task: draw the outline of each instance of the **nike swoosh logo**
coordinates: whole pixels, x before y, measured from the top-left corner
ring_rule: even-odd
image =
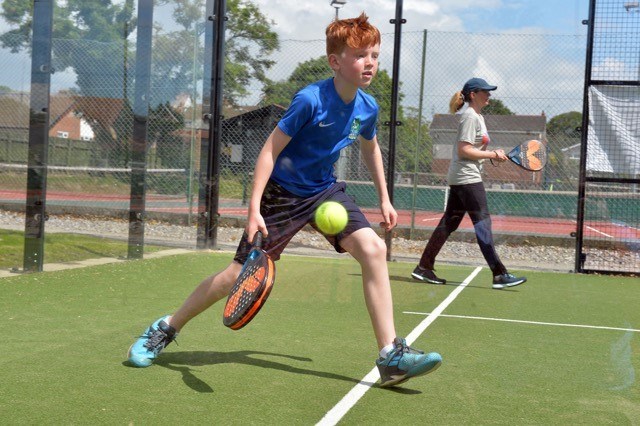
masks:
[[[336,123],[334,122],[326,124],[324,122],[320,122],[319,125],[319,127],[328,127],[334,124]]]

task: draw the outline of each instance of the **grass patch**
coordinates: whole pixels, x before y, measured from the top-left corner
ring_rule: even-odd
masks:
[[[79,261],[94,258],[126,256],[128,247],[128,242],[92,236],[62,233],[49,234],[45,235],[45,263],[59,263]],[[5,269],[22,266],[24,255],[24,233],[19,231],[0,230],[0,269]],[[160,246],[145,245],[145,253],[151,253],[164,249]]]
[[[374,367],[377,350],[363,298],[361,269],[351,258],[331,259],[285,256],[277,263],[277,278],[269,301],[251,324],[237,332],[222,326],[222,303],[218,303],[188,324],[152,367],[136,370],[125,363],[127,348],[152,320],[174,311],[203,277],[228,265],[232,253],[198,252],[181,255],[0,279],[0,312],[4,318],[2,386],[0,390],[3,423],[10,424],[219,424],[310,425],[315,424]],[[472,425],[640,424],[640,390],[635,379],[640,365],[637,330],[566,327],[563,323],[640,329],[640,295],[635,278],[527,272],[528,283],[511,290],[491,291],[491,276],[486,267],[415,341],[415,348],[441,352],[445,361],[436,373],[411,380],[396,389],[371,388],[340,421],[345,425],[370,425],[388,417],[405,424]],[[415,264],[389,262],[397,332],[406,336],[468,276],[473,268],[442,265],[438,271],[449,283],[438,287],[413,281],[409,275]]]

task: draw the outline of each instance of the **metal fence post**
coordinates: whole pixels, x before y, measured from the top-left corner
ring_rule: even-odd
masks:
[[[225,30],[226,12],[226,0],[214,0],[214,14],[208,17],[213,23],[211,54],[211,62],[210,75],[205,72],[205,80],[210,76],[210,112],[207,116],[209,123],[208,139],[203,139],[201,154],[201,180],[199,200],[198,237],[197,248],[216,248],[217,244],[218,209],[219,203],[220,156],[223,82]]]
[[[52,70],[51,63],[52,31],[53,21],[53,0],[34,0],[31,78],[27,184],[27,193],[25,211],[24,257],[23,268],[25,272],[41,272],[43,268],[44,245],[46,212],[47,169],[48,163],[48,135],[49,125],[50,83]]]
[[[144,241],[146,178],[147,132],[149,112],[149,103],[151,72],[151,58],[153,23],[153,0],[138,0],[138,7],[135,83],[135,95],[133,112],[134,118],[133,124],[131,154],[131,179],[129,221],[128,259],[138,259],[143,257]]]
[[[415,218],[417,194],[417,181],[420,152],[420,143],[422,126],[424,91],[425,69],[427,38],[427,30],[423,30],[422,54],[420,88],[418,112],[418,126],[416,134],[415,154],[415,158],[413,176],[412,207],[411,205],[411,221],[409,239],[413,240],[415,224]]]
[[[396,127],[402,124],[397,118],[397,114],[399,94],[399,76],[401,43],[401,25],[407,22],[402,17],[403,0],[396,0],[396,6],[395,19],[390,20],[390,23],[394,24],[394,47],[393,62],[392,81],[391,104],[390,120],[388,123],[390,130],[389,148],[388,159],[387,184],[390,201],[393,205],[394,198],[395,172]],[[385,241],[387,248],[387,260],[391,260],[392,248],[392,232],[385,232]]]

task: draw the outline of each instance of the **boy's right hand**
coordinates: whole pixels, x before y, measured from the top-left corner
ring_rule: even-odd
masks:
[[[253,214],[249,213],[247,223],[245,229],[247,235],[250,242],[253,243],[254,238],[257,231],[261,231],[265,238],[269,235],[263,218],[261,214],[257,213]]]

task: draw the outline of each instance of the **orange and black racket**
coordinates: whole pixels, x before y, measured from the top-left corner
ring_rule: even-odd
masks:
[[[512,162],[526,170],[531,171],[540,171],[546,165],[547,159],[547,153],[546,146],[541,142],[537,140],[529,140],[513,148],[507,155],[507,156]],[[492,160],[491,163],[496,166]]]
[[[238,330],[248,324],[259,311],[266,301],[271,291],[275,278],[275,266],[273,261],[261,247],[263,238],[262,234],[259,230],[254,236],[253,247],[249,254],[235,283],[229,294],[223,314],[223,321],[224,325],[234,330]]]
[[[513,162],[526,170],[533,171],[540,171],[546,165],[547,159],[547,153],[546,146],[541,142],[537,140],[529,140],[513,148],[506,156]]]

